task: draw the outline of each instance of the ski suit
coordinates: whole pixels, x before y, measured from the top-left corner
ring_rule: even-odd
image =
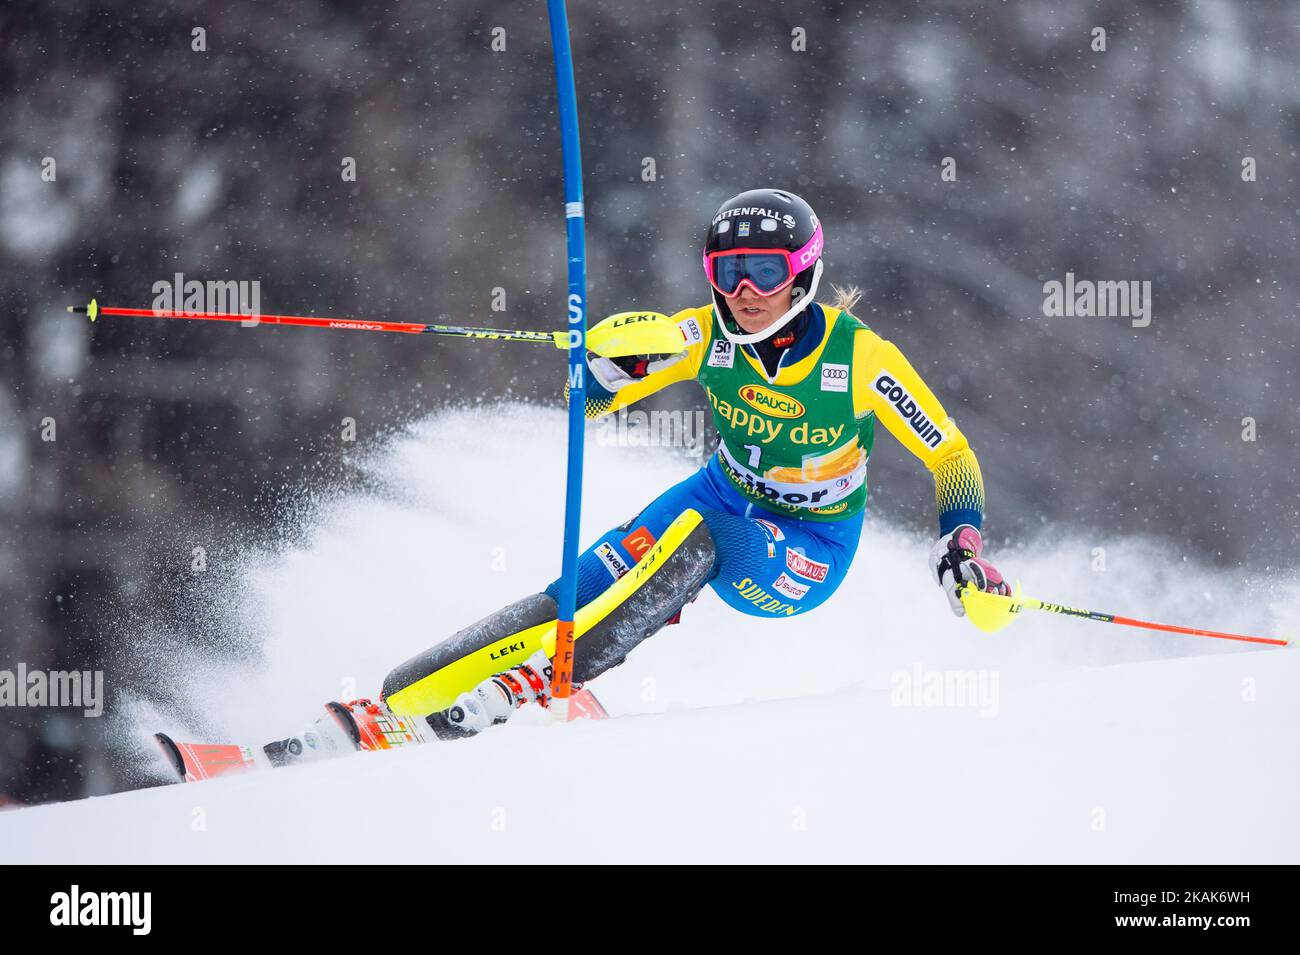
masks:
[[[636,645],[679,616],[681,609],[706,583],[730,606],[755,618],[778,619],[809,611],[827,600],[845,576],[858,546],[867,494],[867,466],[877,418],[934,473],[941,536],[962,524],[982,525],[984,493],[978,463],[960,431],[898,349],[845,311],[812,303],[798,333],[781,354],[770,379],[752,346],[735,347],[715,326],[712,306],[685,310],[672,317],[688,342],[683,357],[611,393],[593,379],[587,386],[587,415],[594,418],[619,411],[675,382],[694,379],[704,386],[721,441],[707,465],[651,502],[627,522],[603,535],[579,557],[573,680],[580,684],[621,663]],[[476,622],[395,668],[385,680],[383,694],[395,713],[428,717],[435,728],[448,722],[442,711],[483,681],[542,652],[555,653],[559,581]]]
[[[716,571],[709,584],[734,609],[762,618],[791,616],[817,607],[835,591],[852,562],[860,535],[867,495],[867,464],[873,443],[877,419],[934,473],[940,537],[963,523],[981,527],[985,497],[978,462],[961,432],[900,351],[844,310],[812,304],[807,325],[770,380],[750,346],[735,346],[718,330],[711,306],[688,309],[672,317],[689,342],[687,356],[673,365],[611,393],[592,378],[587,387],[587,417],[595,418],[621,410],[675,382],[694,379],[704,387],[721,441],[707,465],[651,502],[629,521],[603,535],[579,559],[578,606],[587,603],[635,564],[663,531],[687,507],[700,512],[714,537],[717,550]],[[558,580],[546,590],[553,599],[558,595]]]

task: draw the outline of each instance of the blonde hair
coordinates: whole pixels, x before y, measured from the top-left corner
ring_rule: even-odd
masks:
[[[832,284],[831,288],[833,293],[832,306],[843,311],[850,312],[859,301],[863,294],[862,290],[856,285],[843,286]]]

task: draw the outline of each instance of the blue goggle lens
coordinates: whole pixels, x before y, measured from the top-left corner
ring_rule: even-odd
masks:
[[[720,256],[714,259],[714,279],[718,288],[726,295],[733,294],[744,279],[748,279],[762,293],[772,293],[790,278],[788,261],[785,255],[741,253],[740,254]]]

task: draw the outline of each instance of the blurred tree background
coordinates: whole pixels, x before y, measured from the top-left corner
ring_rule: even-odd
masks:
[[[971,438],[989,484],[989,530],[999,544],[1059,529],[1159,535],[1226,568],[1277,566],[1297,548],[1296,347],[1300,23],[1290,2],[1078,2],[680,3],[570,0],[586,173],[592,317],[637,306],[671,312],[708,301],[697,253],[710,215],[730,195],[762,184],[786,187],[807,197],[825,221],[829,280],[863,287],[859,316],[903,348]],[[556,352],[370,335],[125,319],[88,324],[63,312],[72,302],[148,306],[153,283],[174,277],[260,281],[262,311],[556,329],[565,316],[562,198],[550,48],[543,2],[434,2],[15,0],[0,8],[0,262],[0,668],[111,669],[131,657],[117,624],[185,587],[192,545],[171,528],[232,536],[269,535],[291,490],[331,473],[340,419],[354,417],[363,441],[450,402],[511,398],[560,406]],[[0,792],[23,802],[107,792],[122,782],[94,723],[62,711],[0,711]],[[1043,316],[1043,282],[1079,278],[1152,282],[1152,322]],[[911,459],[885,441],[872,462],[872,514],[931,533],[931,485]],[[657,399],[666,407],[704,407],[699,395],[680,387]],[[957,181],[940,179],[943,158],[956,159]],[[1259,440],[1242,441],[1245,417],[1255,419]],[[345,156],[356,159],[356,182],[341,177]],[[1242,181],[1245,157],[1255,160],[1258,181]],[[42,181],[44,158],[56,160],[57,179]],[[206,52],[192,49],[194,28],[206,30]],[[54,419],[58,440],[42,441],[44,420]]]

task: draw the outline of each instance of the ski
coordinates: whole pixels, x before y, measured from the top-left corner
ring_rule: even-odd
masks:
[[[405,748],[426,743],[438,738],[426,719],[395,715],[385,703],[360,699],[347,702],[325,703],[325,714],[300,735],[272,741],[258,747],[232,743],[179,742],[162,732],[154,733],[154,739],[180,782],[195,782],[262,769],[278,768],[356,753]],[[571,719],[609,719],[609,714],[592,693],[584,687],[572,696]]]
[[[191,782],[249,770],[258,767],[252,747],[232,744],[177,743],[161,731],[153,736],[181,781]]]
[[[276,768],[354,753],[393,749],[423,744],[433,736],[424,720],[393,714],[384,703],[359,698],[355,701],[326,703],[324,715],[300,735],[269,742],[259,747],[236,744],[178,742],[162,732],[153,736],[182,782],[192,782],[268,768]]]

